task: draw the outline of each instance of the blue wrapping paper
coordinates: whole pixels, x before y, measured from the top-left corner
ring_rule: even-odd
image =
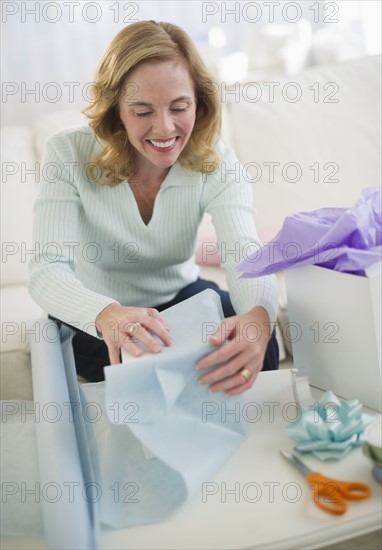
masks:
[[[113,365],[105,368],[106,383],[81,385],[86,402],[99,404],[99,420],[93,426],[100,485],[104,496],[100,504],[102,521],[113,527],[122,528],[138,524],[162,521],[199,490],[203,481],[209,480],[237,449],[246,437],[245,423],[243,419],[238,423],[233,415],[227,415],[222,422],[222,415],[205,415],[206,405],[233,410],[237,401],[243,407],[243,396],[226,397],[223,392],[210,394],[207,385],[200,385],[197,380],[202,374],[195,369],[197,360],[214,349],[207,341],[207,335],[223,321],[220,298],[216,292],[207,290],[161,313],[166,320],[176,344],[164,348],[160,354],[149,354],[125,364]],[[114,498],[118,488],[119,498]]]
[[[364,276],[367,267],[381,260],[382,256],[382,197],[380,188],[369,187],[363,190],[360,198],[352,208],[323,208],[310,212],[299,212],[287,217],[280,231],[270,243],[266,243],[254,253],[249,256],[238,267],[243,277],[254,277],[271,274],[290,268],[300,267],[313,264],[343,272]]]
[[[204,414],[206,405],[233,410],[237,401],[243,407],[243,396],[227,398],[222,392],[210,394],[207,386],[198,384],[199,373],[195,368],[196,361],[214,348],[207,343],[207,336],[223,319],[220,298],[213,290],[207,290],[163,312],[176,343],[159,354],[150,354],[129,363],[105,367],[106,382],[78,386],[71,343],[74,331],[65,325],[59,329],[60,338],[44,339],[32,345],[34,397],[41,407],[52,406],[63,413],[58,421],[30,421],[26,426],[11,410],[12,405],[5,403],[8,420],[12,416],[3,450],[7,459],[6,480],[21,479],[28,486],[40,482],[45,484],[54,483],[67,491],[58,502],[41,501],[39,506],[29,506],[29,500],[20,508],[20,497],[16,495],[6,503],[3,532],[8,534],[39,533],[43,522],[48,548],[99,548],[99,524],[117,528],[163,521],[201,489],[202,483],[208,481],[239,447],[246,437],[245,421],[235,422],[235,415]],[[45,335],[54,324],[48,320],[43,320],[40,327]],[[31,461],[29,457],[37,454],[39,460]],[[20,432],[27,436],[20,440]],[[12,456],[20,458],[16,464]]]
[[[338,460],[347,455],[353,447],[363,445],[364,441],[363,435],[366,426],[375,418],[361,412],[362,404],[357,400],[340,400],[332,391],[327,391],[321,398],[319,402],[302,409],[300,418],[294,423],[288,426],[287,430],[291,437],[298,442],[294,449],[302,453],[311,453],[322,461],[331,459]]]

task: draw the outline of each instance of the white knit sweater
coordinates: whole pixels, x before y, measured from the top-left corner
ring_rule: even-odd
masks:
[[[246,312],[256,305],[261,305],[268,311],[271,321],[275,321],[278,301],[275,276],[260,277],[255,279],[240,279],[236,265],[260,243],[255,229],[251,184],[242,177],[241,167],[232,153],[221,146],[221,163],[216,173],[208,175],[186,170],[177,162],[172,166],[157,195],[152,217],[148,225],[143,222],[133,193],[127,180],[115,187],[97,186],[89,179],[87,167],[101,150],[101,145],[90,128],[82,127],[64,131],[52,137],[47,145],[42,166],[42,187],[35,204],[34,237],[36,252],[30,263],[30,292],[35,301],[53,316],[96,336],[95,318],[109,303],[118,302],[123,305],[149,307],[169,302],[184,287],[198,278],[199,268],[195,263],[196,232],[204,212],[209,212],[216,230],[222,265],[227,274],[227,282],[233,306],[238,314]]]

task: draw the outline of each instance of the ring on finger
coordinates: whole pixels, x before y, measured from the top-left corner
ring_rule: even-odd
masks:
[[[252,375],[251,371],[248,370],[250,369],[244,368],[239,371],[239,372],[243,377],[245,381],[246,383]]]
[[[129,335],[133,335],[136,331],[139,328],[140,324],[139,322],[137,322],[130,324],[130,325],[126,330],[126,331]]]

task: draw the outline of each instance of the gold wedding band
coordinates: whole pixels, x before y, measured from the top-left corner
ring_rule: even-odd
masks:
[[[133,335],[136,331],[140,325],[139,321],[134,323],[132,323],[126,330],[127,333],[131,335]]]
[[[246,381],[250,380],[249,379],[252,375],[251,371],[250,371],[246,368],[244,368],[240,370],[240,374],[242,375],[245,380]]]

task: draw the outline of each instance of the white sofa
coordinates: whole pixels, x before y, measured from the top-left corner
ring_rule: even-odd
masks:
[[[281,226],[285,216],[295,211],[310,210],[325,206],[350,206],[357,200],[363,187],[379,185],[381,173],[381,147],[380,124],[381,117],[380,86],[381,56],[374,56],[338,64],[313,67],[292,78],[284,77],[267,82],[251,82],[229,85],[222,84],[219,89],[224,105],[223,131],[225,140],[232,146],[244,168],[241,176],[249,178],[253,181],[258,230],[261,238],[266,241],[273,237]],[[39,184],[39,163],[46,139],[52,134],[64,128],[81,124],[84,120],[80,113],[70,110],[39,118],[33,126],[2,127],[1,237],[2,241],[1,281],[1,309],[2,327],[1,350],[1,399],[32,399],[32,394],[28,326],[30,322],[44,314],[29,296],[27,291],[28,265],[32,247],[31,237],[33,217],[33,203]],[[202,274],[224,284],[224,275],[217,266],[204,265]],[[280,335],[286,316],[286,297],[280,276]],[[205,218],[200,231],[200,240],[210,242],[213,237],[213,228]]]

